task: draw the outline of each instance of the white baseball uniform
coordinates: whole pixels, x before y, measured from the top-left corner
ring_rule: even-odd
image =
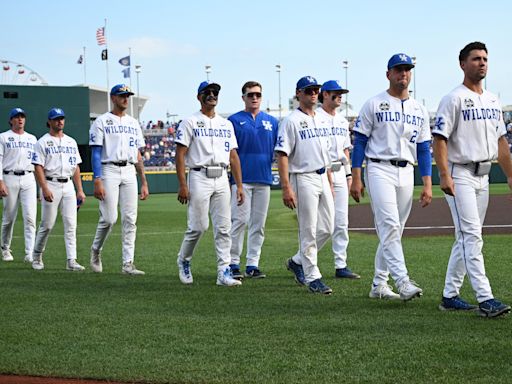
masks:
[[[349,241],[348,224],[348,187],[345,169],[343,165],[338,171],[332,172],[333,187],[335,192],[334,199],[335,214],[334,215],[334,230],[332,236],[332,249],[334,257],[335,269],[347,268],[347,249]],[[346,158],[345,150],[351,147],[349,123],[342,114],[337,112],[334,116],[328,113],[320,106],[316,111],[320,126],[329,128],[331,135],[331,145],[329,153],[332,161],[341,161],[342,164],[349,164],[349,159]]]
[[[49,202],[42,198],[41,203],[41,222],[38,229],[34,249],[34,258],[39,258],[43,253],[50,233],[55,223],[58,211],[60,208],[64,229],[64,236],[67,260],[76,260],[77,256],[76,247],[77,205],[75,188],[72,179],[78,165],[82,162],[76,141],[65,134],[61,138],[53,136],[47,133],[38,140],[35,147],[32,163],[43,167],[48,187],[53,195],[53,201]]]
[[[414,164],[417,160],[416,151],[416,144],[431,140],[428,112],[425,107],[412,98],[401,100],[384,91],[367,101],[362,108],[353,130],[369,137],[365,152],[366,162],[365,182],[371,202],[379,244],[375,259],[375,275],[373,281],[374,286],[388,283],[388,270],[398,287],[409,280],[401,242],[402,233],[412,205],[414,182]]]
[[[498,139],[506,133],[502,115],[502,108],[498,97],[485,90],[480,94],[473,92],[464,85],[460,85],[442,99],[437,112],[436,123],[432,133],[447,138],[447,149],[449,169],[454,182],[455,196],[445,195],[450,208],[455,228],[455,242],[452,249],[448,265],[443,296],[449,298],[458,296],[466,272],[479,303],[493,298],[489,281],[486,276],[482,251],[483,242],[482,235],[482,228],[488,204],[489,192],[489,179],[487,174],[480,176],[474,174],[475,163],[496,160],[498,152]]]
[[[101,160],[102,166],[102,181],[106,194],[104,199],[99,201],[100,217],[92,246],[93,252],[100,252],[112,228],[118,220],[118,204],[121,212],[122,230],[122,258],[123,264],[133,262],[135,250],[136,228],[138,200],[138,188],[136,172],[134,164],[138,162],[138,150],[146,145],[139,122],[134,118],[128,115],[120,117],[111,113],[107,112],[96,119],[90,128],[89,146],[102,146]]]
[[[185,164],[189,168],[188,185],[190,196],[187,213],[188,217],[188,226],[178,256],[181,261],[190,261],[197,245],[203,233],[207,230],[209,225],[208,216],[209,210],[214,230],[214,237],[218,271],[224,271],[229,265],[231,259],[230,255],[231,241],[230,232],[231,228],[230,189],[226,169],[230,162],[230,151],[238,147],[232,123],[219,115],[210,118],[199,111],[188,118],[183,120],[177,128],[175,142],[188,148],[185,158]],[[213,178],[207,176],[207,166],[222,166],[222,172],[219,177]]]
[[[26,132],[20,135],[11,130],[0,133],[0,180],[3,180],[8,190],[8,195],[3,198],[2,232],[1,239],[1,249],[9,252],[13,234],[13,229],[18,210],[18,204],[21,204],[24,224],[25,254],[27,260],[31,259],[34,246],[36,227],[37,205],[37,188],[33,172],[34,168],[31,161],[35,145],[37,141],[35,136]]]
[[[297,109],[284,119],[279,128],[275,151],[282,152],[288,156],[288,161],[291,185],[297,198],[297,209],[300,249],[292,258],[296,264],[302,265],[304,272],[306,285],[322,277],[317,264],[317,254],[332,234],[334,225],[334,201],[325,169],[331,165],[329,150],[331,129],[321,125],[318,119],[318,114],[312,117]]]

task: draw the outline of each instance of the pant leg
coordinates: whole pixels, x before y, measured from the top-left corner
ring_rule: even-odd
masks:
[[[4,175],[4,182],[8,189],[8,195],[2,198],[3,202],[2,224],[1,243],[1,250],[10,250],[11,241],[12,243],[13,230],[17,215],[18,209],[18,202],[20,190],[20,177],[13,175]]]
[[[243,248],[245,233],[245,229],[249,221],[251,213],[253,190],[252,184],[243,184],[245,199],[244,203],[242,205],[238,205],[237,198],[237,189],[236,185],[231,185],[231,219],[232,223],[231,228],[231,235],[232,243],[230,252],[231,260],[231,264],[240,265],[240,259]]]
[[[136,229],[138,202],[138,187],[135,167],[132,165],[130,166],[122,167],[121,174],[121,183],[119,187],[119,203],[121,216],[122,230],[122,264],[135,261],[134,260],[136,233]]]
[[[332,237],[332,248],[334,259],[335,268],[338,269],[347,267],[347,250],[349,241],[348,222],[348,186],[346,180],[345,172],[342,170],[333,173],[334,190],[335,194],[334,198],[335,216],[335,220],[334,229]]]
[[[211,196],[210,201],[210,214],[212,222],[217,262],[217,267],[218,271],[223,271],[228,267],[231,261],[230,251],[231,247],[231,239],[230,235],[231,229],[231,215],[230,204],[231,196],[228,177],[224,174],[221,177],[214,179],[214,192]]]
[[[20,192],[20,196],[24,225],[25,251],[25,255],[31,257],[33,252],[36,234],[37,206],[37,187],[34,176],[31,172],[30,174],[23,175],[23,183]]]
[[[59,182],[48,181],[48,186],[53,195],[53,202],[48,202],[43,198],[41,202],[41,221],[37,233],[34,247],[33,256],[39,256],[44,252],[48,238],[54,226],[63,195],[61,186]]]
[[[76,193],[71,181],[63,185],[63,193],[60,205],[64,231],[64,237],[67,260],[77,260],[76,241],[77,213]]]
[[[265,236],[264,232],[270,199],[270,186],[264,185],[254,185],[251,202],[251,211],[249,220],[249,224],[247,246],[247,259],[246,266],[258,267]]]
[[[334,228],[334,201],[327,174],[321,176],[322,185],[322,189],[319,201],[318,209],[317,228],[316,235],[317,253],[321,250],[325,244],[332,236]]]

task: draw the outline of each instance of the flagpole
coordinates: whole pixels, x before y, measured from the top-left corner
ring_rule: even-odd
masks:
[[[84,87],[87,83],[86,78],[86,48],[84,45],[83,50],[83,65],[84,83]]]
[[[110,100],[110,96],[109,77],[108,58],[108,41],[106,38],[106,34],[107,20],[105,17],[104,35],[105,33],[105,48],[107,52],[106,67],[106,71],[107,91],[107,101],[108,111],[112,110],[111,109]]]
[[[132,81],[131,72],[132,74],[131,67],[131,47],[129,47],[129,68],[129,76],[130,80],[129,85],[131,90],[132,88]],[[133,116],[133,97],[131,97],[129,98],[130,102],[130,115]]]

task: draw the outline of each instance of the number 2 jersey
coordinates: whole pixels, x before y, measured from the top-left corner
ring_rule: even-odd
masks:
[[[429,116],[425,107],[415,100],[411,98],[404,100],[394,97],[385,91],[370,99],[364,104],[357,119],[353,130],[369,137],[365,152],[366,158],[373,158],[383,160],[405,160],[411,163],[415,163],[417,159],[416,144],[431,140]]]
[[[32,160],[32,164],[37,165],[41,165],[44,169],[45,176],[55,178],[60,178],[71,177],[74,175],[76,168],[82,161],[76,141],[72,138],[64,134],[62,137],[56,137],[47,133],[38,140],[36,144]]]

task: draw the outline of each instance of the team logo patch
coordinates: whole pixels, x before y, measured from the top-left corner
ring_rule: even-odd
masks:
[[[8,141],[12,142],[16,140],[12,137],[10,137],[9,136]]]
[[[176,136],[175,134],[177,140],[181,140],[183,133],[181,130],[177,130],[176,132]]]
[[[113,125],[113,120],[109,119],[106,120],[106,125]]]
[[[407,56],[404,54],[400,54],[402,55],[399,55],[401,61],[407,61]]]
[[[384,111],[389,111],[390,107],[390,106],[389,102],[385,101],[384,101],[379,104],[379,110]]]
[[[470,98],[465,98],[464,100],[464,104],[467,108],[471,108],[474,107],[474,103],[472,99]]]
[[[304,128],[308,128],[308,123],[305,121],[301,121],[300,124],[301,128],[306,129]]]
[[[205,123],[202,121],[198,121],[197,124],[198,128],[203,128],[205,127]]]
[[[360,128],[361,124],[361,118],[358,116],[355,122],[354,127],[355,128]]]
[[[443,117],[437,117],[436,120],[434,130],[439,131],[443,131],[445,123]]]
[[[284,140],[282,136],[278,136],[276,144],[277,147],[282,147],[283,145]]]
[[[272,123],[269,121],[263,120],[262,123],[265,130],[273,131],[272,130]]]
[[[54,143],[51,141],[47,141],[47,146],[52,147],[50,146],[54,146]]]
[[[90,141],[93,142],[95,141],[95,134],[94,133],[90,133]]]

